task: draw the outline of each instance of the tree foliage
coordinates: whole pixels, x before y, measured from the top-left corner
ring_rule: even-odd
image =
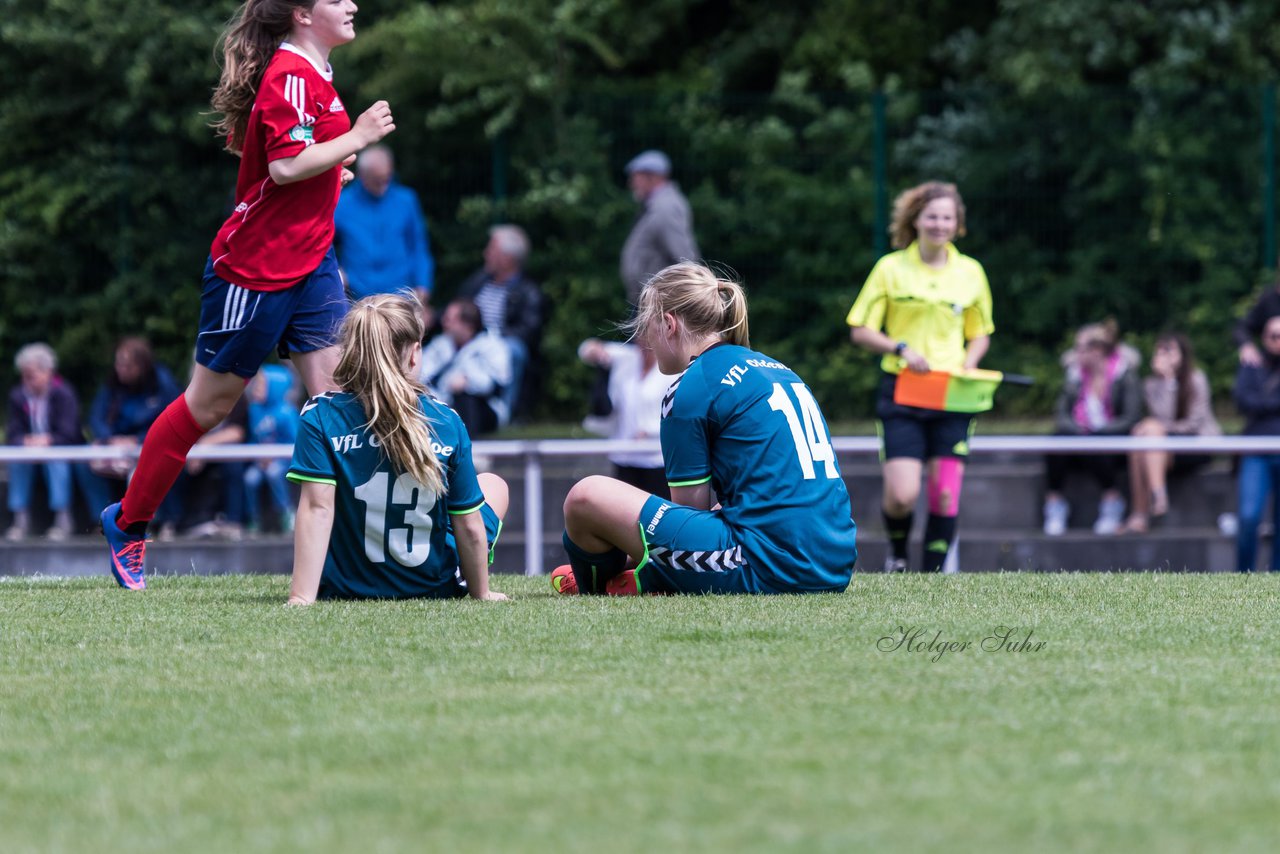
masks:
[[[883,198],[927,177],[958,181],[968,203],[971,235],[961,247],[984,262],[992,282],[999,326],[989,364],[1038,374],[1047,381],[1018,405],[1043,409],[1057,379],[1056,357],[1074,325],[1112,313],[1141,341],[1170,324],[1190,331],[1222,386],[1230,380],[1227,326],[1264,274],[1264,92],[1280,63],[1280,26],[1269,3],[1172,0],[896,0],[807,0],[785,5],[754,0],[442,0],[369,0],[360,4],[358,41],[335,52],[336,83],[353,111],[380,97],[393,104],[401,178],[424,194],[444,299],[479,260],[487,225],[503,219],[524,224],[534,239],[533,269],[556,306],[545,349],[550,370],[543,415],[579,412],[586,375],[573,356],[578,339],[608,331],[625,313],[616,256],[636,211],[623,185],[622,165],[643,147],[664,147],[692,204],[705,255],[742,275],[751,297],[753,342],[797,367],[833,416],[868,412],[875,360],[849,346],[842,318],[883,243]],[[0,355],[30,340],[49,339],[82,389],[100,374],[115,335],[142,330],[175,365],[186,362],[198,306],[198,274],[232,185],[236,161],[220,151],[204,113],[217,73],[213,43],[236,3],[181,4],[166,0],[4,0],[0,57],[0,275],[7,308],[0,317]],[[875,160],[877,132],[885,138],[884,161]]]
[[[123,332],[143,332],[157,341],[172,364],[186,364],[198,308],[200,265],[223,213],[236,162],[218,151],[203,114],[216,72],[211,45],[232,7],[229,3],[196,5],[110,0],[8,0],[0,25],[0,78],[6,81],[0,116],[0,268],[6,310],[0,316],[0,353],[10,355],[24,342],[47,339],[61,355],[63,370],[77,380],[83,393],[104,372],[113,339]]]

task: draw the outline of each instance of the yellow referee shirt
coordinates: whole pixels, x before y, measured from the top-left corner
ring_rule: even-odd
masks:
[[[872,270],[846,318],[848,326],[882,330],[896,341],[906,341],[910,348],[923,355],[933,370],[951,371],[963,367],[967,341],[993,332],[992,300],[985,272],[978,261],[962,254],[951,243],[947,245],[948,263],[942,268],[933,268],[921,260],[917,243],[913,242],[910,246],[882,257]],[[883,357],[881,365],[885,371],[898,374],[906,361],[891,353]]]

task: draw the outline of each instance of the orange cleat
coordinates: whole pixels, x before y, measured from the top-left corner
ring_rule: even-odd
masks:
[[[576,580],[573,575],[571,567],[566,564],[555,568],[550,575],[550,581],[554,590],[561,595],[577,595],[579,591]]]
[[[628,569],[608,581],[605,586],[605,595],[614,596],[634,596],[639,595],[639,591],[634,570]],[[553,570],[550,574],[551,585],[556,592],[562,595],[579,595],[579,588],[569,565],[562,565]]]
[[[635,596],[640,595],[634,569],[628,569],[606,582],[606,595],[613,596]]]

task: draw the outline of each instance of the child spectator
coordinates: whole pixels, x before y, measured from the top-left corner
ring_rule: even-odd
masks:
[[[1121,344],[1115,320],[1085,325],[1078,331],[1074,348],[1064,356],[1065,382],[1057,403],[1055,434],[1075,436],[1121,436],[1129,434],[1142,416],[1142,390],[1138,375],[1139,355],[1132,347]],[[1094,530],[1094,534],[1107,535],[1118,533],[1124,517],[1125,503],[1116,485],[1125,457],[1115,454],[1052,454],[1047,456],[1047,490],[1044,508],[1044,533],[1051,536],[1064,534],[1071,509],[1062,492],[1069,473],[1074,470],[1091,473],[1103,491]]]
[[[458,295],[475,303],[479,310],[483,327],[494,337],[505,344],[509,352],[510,378],[504,385],[502,396],[508,421],[525,412],[532,403],[531,396],[542,385],[538,370],[541,361],[540,344],[548,308],[547,300],[539,285],[524,272],[530,251],[530,239],[520,226],[507,224],[491,227],[490,238],[483,252],[484,265],[461,284]]]
[[[1209,383],[1203,371],[1197,367],[1191,343],[1183,333],[1166,332],[1157,339],[1151,360],[1151,375],[1143,381],[1144,399],[1148,415],[1133,428],[1132,435],[1149,437],[1176,436],[1218,436],[1222,431],[1212,412]],[[1193,472],[1207,464],[1211,458],[1208,454],[1177,454],[1154,450],[1130,452],[1129,459],[1131,513],[1123,528],[1125,532],[1141,533],[1148,530],[1149,522],[1162,516],[1168,511],[1169,503],[1166,481],[1168,474]]]
[[[73,389],[56,373],[57,359],[52,347],[43,343],[32,343],[21,348],[14,359],[22,381],[10,390],[7,435],[8,444],[27,447],[42,447],[83,444],[77,399]],[[11,541],[21,540],[28,536],[31,524],[30,506],[36,469],[43,471],[48,491],[49,508],[54,512],[54,522],[47,532],[49,540],[64,541],[72,532],[71,505],[71,465],[66,461],[47,461],[40,463],[13,463],[9,466],[8,506],[14,518],[5,538]]]
[[[423,351],[421,380],[434,395],[457,412],[470,435],[475,436],[490,432],[507,423],[510,413],[502,391],[512,382],[510,354],[503,341],[485,330],[477,304],[468,299],[455,299],[445,309],[442,316],[443,334],[436,336]]]
[[[287,399],[293,384],[293,374],[282,365],[264,365],[250,385],[247,394],[249,401],[249,442],[260,444],[292,444],[296,439],[299,420],[298,409]],[[265,484],[280,522],[281,532],[288,533],[293,530],[293,507],[286,478],[288,467],[286,459],[257,460],[249,465],[244,474],[246,516],[249,534],[261,531],[259,496],[261,487]]]

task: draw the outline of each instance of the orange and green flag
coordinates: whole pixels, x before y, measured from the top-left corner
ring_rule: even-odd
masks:
[[[898,376],[895,387],[894,402],[902,405],[927,409],[960,413],[978,413],[992,409],[995,390],[1002,384],[1031,385],[1031,377],[989,370],[977,369],[956,372],[934,371],[919,373],[905,369]]]

